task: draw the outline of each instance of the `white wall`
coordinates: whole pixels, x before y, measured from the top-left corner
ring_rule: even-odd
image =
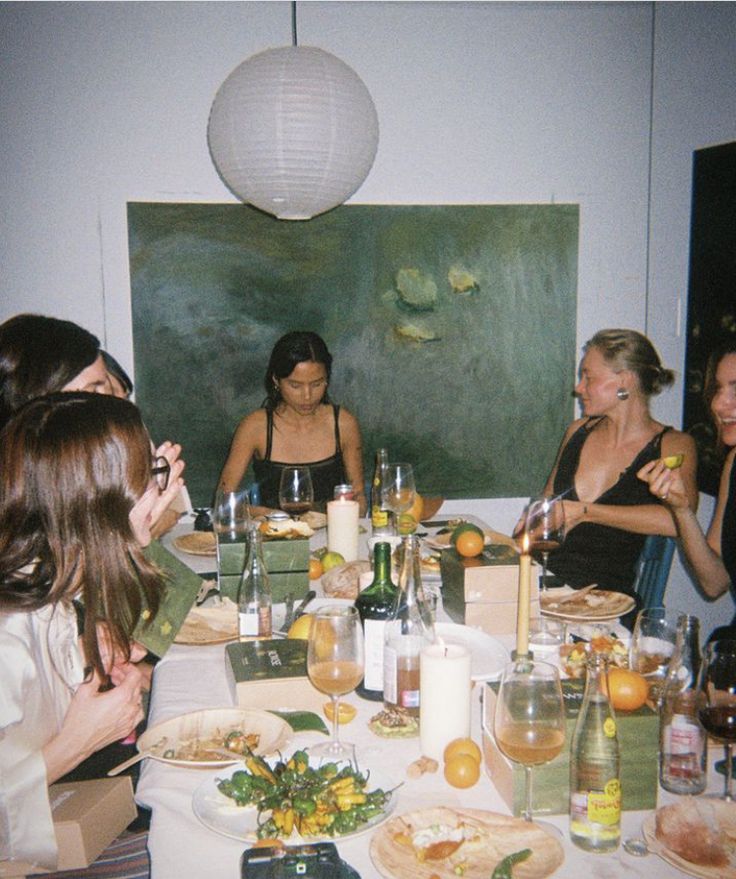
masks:
[[[299,2],[299,42],[330,50],[356,69],[372,93],[380,117],[381,137],[375,166],[353,200],[362,203],[412,203],[577,202],[581,207],[577,336],[580,344],[602,326],[625,325],[647,330],[669,364],[681,370],[684,354],[683,313],[687,276],[692,149],[736,137],[736,6],[732,3],[459,3]],[[234,201],[211,165],[206,144],[206,119],[217,87],[237,64],[259,49],[291,43],[291,10],[288,2],[144,3],[0,3],[0,153],[3,171],[0,210],[2,273],[0,320],[20,311],[33,310],[75,320],[97,333],[126,366],[133,365],[125,213],[126,200]],[[475,507],[498,527],[514,520],[522,501],[507,500]],[[658,417],[680,424],[680,385],[657,402]],[[688,598],[694,593],[682,574],[674,575],[672,591]],[[652,122],[651,223],[649,218],[650,110]]]

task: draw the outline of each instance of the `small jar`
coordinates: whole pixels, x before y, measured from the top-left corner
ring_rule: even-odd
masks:
[[[354,499],[354,490],[352,484],[339,484],[334,487],[334,499],[339,500],[339,499],[352,500]]]

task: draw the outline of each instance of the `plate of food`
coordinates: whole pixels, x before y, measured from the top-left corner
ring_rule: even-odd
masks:
[[[180,551],[193,555],[214,557],[216,554],[216,538],[214,532],[210,531],[192,531],[192,532],[178,536],[173,539],[173,545]]]
[[[277,838],[288,844],[313,843],[351,838],[368,832],[388,819],[396,807],[395,783],[379,770],[361,771],[346,763],[339,765],[335,775],[335,764],[320,766],[313,762],[305,751],[298,751],[282,762],[260,761],[204,781],[194,792],[192,805],[195,815],[207,828],[227,837],[251,844],[259,838]],[[363,803],[352,802],[361,795],[366,795]],[[273,804],[291,804],[286,807]]]
[[[675,803],[662,807],[645,819],[642,829],[649,849],[677,868],[690,875],[707,879],[736,879],[736,803],[713,798],[693,797],[682,797]]]
[[[588,642],[578,641],[561,645],[559,650],[560,664],[567,677],[578,679],[585,678],[587,661],[591,653],[598,653],[606,656],[609,664],[609,669],[615,667],[629,669],[629,651],[628,646],[614,635],[597,635]]]
[[[471,680],[476,681],[498,680],[504,667],[510,660],[509,651],[495,638],[480,630],[461,624],[439,622],[434,625],[436,636],[447,644],[456,644],[468,648],[471,654]]]
[[[631,611],[636,605],[635,599],[631,596],[622,593],[596,588],[588,590],[574,590],[569,587],[562,587],[539,594],[541,611],[544,615],[574,621],[607,621],[615,619]]]
[[[558,840],[531,822],[488,811],[469,809],[433,807],[391,818],[376,831],[371,841],[370,854],[376,868],[387,879],[455,879],[489,879],[498,865],[505,859],[517,855],[519,859],[513,868],[514,879],[541,879],[553,873],[564,861],[563,847]],[[526,849],[531,853],[521,859]]]
[[[175,643],[194,646],[224,643],[234,640],[238,637],[238,615],[237,606],[230,598],[209,599],[212,603],[205,606],[194,606],[189,612],[175,638]]]
[[[148,728],[138,739],[137,745],[139,752],[148,751],[147,756],[168,764],[190,768],[214,768],[227,766],[243,760],[245,752],[249,749],[259,755],[269,755],[287,746],[292,732],[291,727],[281,718],[267,711],[255,709],[229,708],[196,711],[167,720]]]

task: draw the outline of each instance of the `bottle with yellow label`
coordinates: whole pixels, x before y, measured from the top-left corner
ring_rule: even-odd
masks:
[[[376,460],[371,490],[371,519],[373,536],[391,535],[392,530],[391,512],[383,505],[383,485],[385,478],[385,472],[388,465],[388,451],[384,448],[378,448],[376,455]]]
[[[606,853],[616,850],[620,841],[621,795],[620,774],[620,756],[615,714],[607,696],[607,660],[602,654],[593,653],[588,660],[585,693],[571,744],[570,773],[570,833],[572,841],[579,847],[589,852]]]

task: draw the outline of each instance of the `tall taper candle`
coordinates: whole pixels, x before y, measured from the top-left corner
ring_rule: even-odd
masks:
[[[530,546],[529,535],[525,532],[522,539],[521,555],[519,561],[519,578],[517,624],[517,656],[527,655],[529,651],[530,592],[531,588],[531,557],[529,551]]]
[[[347,562],[358,560],[359,510],[359,505],[357,501],[342,498],[327,503],[327,539],[329,552],[339,552]]]
[[[422,754],[441,762],[446,745],[455,738],[468,737],[470,730],[471,659],[469,650],[460,645],[436,643],[422,649],[420,656],[420,737]]]

